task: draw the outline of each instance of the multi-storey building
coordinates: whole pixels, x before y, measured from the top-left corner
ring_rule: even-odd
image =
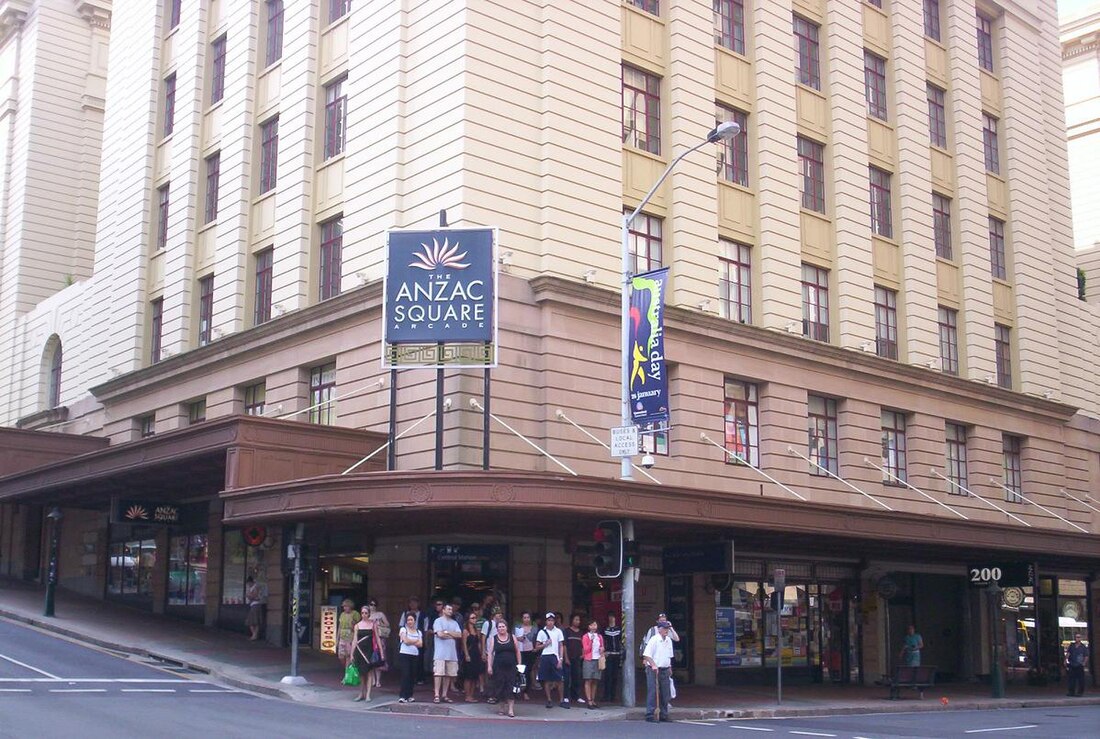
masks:
[[[280,546],[304,523],[311,630],[321,604],[368,593],[395,613],[410,594],[472,598],[493,589],[514,617],[521,608],[583,609],[600,614],[619,607],[618,585],[593,578],[591,532],[600,518],[632,519],[640,549],[637,609],[642,622],[662,608],[687,627],[679,668],[700,684],[769,680],[778,658],[793,679],[848,682],[888,672],[909,622],[926,633],[925,663],[956,679],[990,674],[994,640],[1007,649],[1007,667],[1059,670],[1059,641],[1095,622],[1100,428],[1095,390],[1096,312],[1077,299],[1054,1],[661,0],[508,4],[166,0],[113,7],[92,267],[52,294],[8,303],[26,262],[5,269],[1,296],[12,320],[0,361],[9,383],[0,415],[12,454],[0,482],[0,574],[42,578],[48,510],[61,507],[61,586],[166,612],[237,628],[247,573],[268,584],[268,639],[283,639],[288,605]],[[452,225],[499,227],[499,363],[488,384],[481,370],[381,370],[381,276],[388,229],[435,226],[442,209]],[[723,120],[739,120],[741,136],[684,158],[631,226],[632,271],[671,267],[665,314],[672,418],[644,435],[657,466],[625,481],[600,441],[619,420],[619,225],[673,158]],[[3,52],[41,32],[46,10],[77,18],[72,2],[5,2],[25,7],[26,21],[10,27]],[[777,567],[787,574],[783,645],[776,650],[765,605]],[[12,212],[14,183],[36,169],[8,150],[5,213]],[[127,522],[129,506],[164,507],[172,525]],[[8,222],[3,253],[20,255],[30,225]],[[438,382],[451,403],[440,407],[442,435],[431,431]],[[347,471],[389,436],[394,444],[362,467]],[[78,111],[44,111],[68,131]],[[68,224],[73,212],[55,202],[53,219]],[[1006,611],[991,579],[1011,588]]]

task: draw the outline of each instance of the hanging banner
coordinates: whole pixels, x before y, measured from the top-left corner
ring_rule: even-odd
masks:
[[[629,381],[629,393],[632,419],[637,425],[669,420],[668,388],[663,335],[663,299],[669,268],[663,268],[632,277],[629,321],[630,372]]]
[[[383,367],[492,366],[495,357],[497,292],[496,228],[462,229],[440,228],[431,230],[391,230],[388,235],[383,308],[384,336]]]

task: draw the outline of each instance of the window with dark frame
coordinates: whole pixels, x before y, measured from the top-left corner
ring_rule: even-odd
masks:
[[[212,72],[210,93],[211,97],[211,104],[215,104],[223,99],[224,94],[227,50],[227,36],[224,34],[212,42]]]
[[[629,65],[622,64],[622,139],[625,144],[653,154],[660,155],[660,78]]]
[[[327,160],[343,152],[345,148],[347,111],[347,96],[345,91],[346,77],[331,83],[325,87],[326,102],[325,107],[324,160]]]
[[[633,274],[639,274],[662,267],[662,219],[642,212],[635,217],[629,228],[629,239],[630,253],[633,258]],[[625,208],[623,213],[630,214],[633,209]]]
[[[260,180],[260,195],[275,189],[277,182],[278,144],[278,133],[279,117],[276,116],[261,124]]]
[[[796,53],[796,81],[817,90],[821,90],[820,67],[819,26],[795,14],[793,18],[793,30]]]
[[[269,247],[260,251],[255,254],[255,283],[254,306],[254,325],[260,325],[271,319],[272,305],[273,248]]]
[[[715,44],[740,54],[745,54],[745,31],[744,4],[743,0],[713,0],[713,6],[715,25]]]
[[[63,353],[60,341],[59,340],[55,346],[50,359],[50,366],[48,375],[47,394],[47,407],[50,409],[56,408],[60,406]]]
[[[726,256],[720,258],[720,279],[719,292],[722,314],[726,318],[743,323],[752,323],[751,256],[751,247],[746,244],[720,239],[720,245]]]
[[[924,32],[925,36],[936,41],[941,41],[941,13],[939,0],[923,0],[924,22]]]
[[[867,4],[880,9],[883,7],[882,0],[864,0]]]
[[[198,280],[199,294],[199,319],[198,346],[204,346],[210,343],[212,338],[212,327],[214,284],[214,275],[208,275]]]
[[[998,125],[999,121],[996,117],[983,112],[983,147],[984,151],[985,167],[987,171],[993,174],[1000,174],[999,155]]]
[[[252,416],[261,416],[264,414],[266,401],[266,385],[265,380],[245,387],[244,392],[244,414]]]
[[[168,542],[167,606],[203,606],[206,602],[209,555],[208,535],[204,534],[179,534],[171,533]]]
[[[888,111],[886,73],[886,60],[870,51],[864,50],[865,76],[865,93],[868,115],[884,121],[888,120]]]
[[[351,0],[329,0],[329,23],[333,23],[339,20],[345,16],[350,12],[351,4]]]
[[[876,352],[878,356],[896,360],[898,355],[897,292],[887,288],[876,285],[874,289],[874,299],[876,342]]]
[[[892,208],[891,185],[891,174],[876,167],[869,166],[869,201],[872,232],[883,237],[892,238]]]
[[[724,384],[724,440],[727,463],[740,464],[746,461],[754,467],[759,467],[759,424],[757,386],[753,383],[726,377]]]
[[[321,224],[320,258],[319,267],[319,300],[325,300],[338,296],[341,292],[342,268],[342,217],[337,217]]]
[[[173,133],[174,127],[175,98],[176,88],[176,74],[172,73],[164,79],[164,96],[163,119],[163,137],[167,138]]]
[[[938,307],[938,323],[941,367],[943,372],[953,375],[958,375],[960,370],[959,363],[957,316],[957,310],[942,306]]]
[[[1007,326],[1000,324],[995,324],[995,361],[998,386],[1009,389],[1013,387],[1012,368],[1011,339],[1011,329]]]
[[[217,152],[205,159],[206,169],[206,185],[204,209],[204,225],[214,222],[218,218],[220,176],[220,152]]]
[[[1022,503],[1022,441],[1020,437],[1008,434],[1002,434],[1002,456],[1003,478],[1002,484],[1008,489],[1005,494],[1006,502]]]
[[[151,329],[150,354],[150,363],[154,364],[160,361],[161,357],[162,343],[163,303],[163,298],[158,298],[151,301],[151,318],[150,325]]]
[[[315,367],[310,370],[309,422],[322,425],[332,425],[336,419],[334,403],[336,384],[336,366],[334,362]]]
[[[945,465],[948,479],[952,484],[947,487],[950,494],[965,495],[968,487],[967,452],[967,430],[965,426],[960,424],[947,422],[945,426],[945,438],[946,442],[945,459]]]
[[[829,274],[827,270],[803,262],[801,286],[803,313],[803,336],[819,341],[829,342],[829,293],[828,284]]]
[[[887,485],[901,485],[907,478],[906,421],[906,415],[901,412],[889,410],[881,410],[881,435],[883,478],[883,483]]]
[[[992,20],[978,11],[977,16],[977,49],[979,66],[983,69],[989,72],[994,72],[993,35]]]
[[[654,16],[659,16],[659,0],[627,0],[629,4]]]
[[[168,0],[169,13],[168,22],[168,27],[169,31],[173,30],[179,26],[181,20],[182,8],[182,0]]]
[[[167,183],[157,189],[158,206],[157,213],[157,233],[155,246],[158,251],[166,248],[168,235],[169,216],[170,208],[170,185]]]
[[[189,425],[195,425],[206,421],[207,402],[205,398],[188,403],[188,419]]]
[[[808,431],[809,441],[808,448],[810,460],[820,468],[811,464],[810,474],[820,476],[827,475],[821,468],[823,468],[834,474],[838,474],[838,445],[837,400],[814,395],[808,395]]]
[[[741,111],[726,107],[719,104],[716,107],[716,126],[727,121],[735,121],[740,127],[741,133],[733,138],[720,141],[717,147],[718,160],[717,165],[718,174],[722,179],[745,187],[749,186],[748,139],[747,132],[747,114]]]
[[[803,208],[821,213],[825,213],[824,160],[824,145],[800,136],[797,139],[797,148],[801,177],[800,181],[801,191],[801,203]]]
[[[284,0],[266,0],[266,12],[267,16],[265,54],[265,66],[270,66],[282,58],[283,36]]]
[[[953,252],[951,222],[951,199],[937,193],[932,193],[933,224],[934,230],[934,240],[936,256],[943,259],[949,260],[953,259]]]
[[[931,145],[943,148],[947,148],[947,137],[946,114],[945,109],[946,91],[928,82],[926,88],[929,122],[929,133]]]
[[[1007,281],[1007,257],[1005,241],[1005,222],[989,215],[988,220],[991,275],[995,278]]]
[[[148,415],[140,418],[138,422],[139,436],[142,439],[154,436],[156,432],[155,425],[155,415]]]

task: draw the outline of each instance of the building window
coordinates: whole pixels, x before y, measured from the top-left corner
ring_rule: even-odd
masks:
[[[716,105],[716,125],[729,121],[735,121],[740,127],[741,133],[731,139],[720,141],[718,147],[718,174],[723,179],[745,187],[749,186],[748,162],[747,114],[721,105]]]
[[[659,16],[659,0],[628,0],[629,4],[655,16]]]
[[[988,114],[983,113],[983,144],[986,170],[991,173],[996,174],[1000,174],[999,159],[998,119]]]
[[[223,35],[212,43],[212,68],[211,91],[211,104],[219,102],[224,97],[224,92],[227,46],[227,37]]]
[[[892,238],[892,217],[891,174],[872,166],[869,169],[869,201],[872,232],[883,237]]]
[[[246,543],[241,529],[227,529],[223,532],[221,587],[220,585],[222,605],[238,606],[246,604],[247,585],[246,581],[248,576],[254,576],[262,582],[266,579],[267,568],[274,558],[280,556],[277,549],[273,550],[263,547],[252,546]]]
[[[342,217],[338,217],[321,224],[319,295],[319,300],[325,300],[339,295],[341,291],[342,267]]]
[[[322,425],[332,425],[335,420],[335,410],[334,406],[336,382],[336,366],[334,362],[310,369],[309,422]]]
[[[53,349],[50,359],[50,365],[48,374],[47,395],[47,408],[52,409],[60,406],[60,401],[63,355],[62,346],[58,339],[53,345]]]
[[[802,272],[803,335],[812,339],[825,342],[829,341],[829,308],[828,271],[808,264],[802,263]]]
[[[632,222],[629,228],[630,252],[633,257],[633,274],[640,274],[662,267],[662,219],[645,213],[639,213]],[[633,210],[628,208],[623,211],[628,214]]]
[[[168,25],[169,31],[173,30],[180,25],[182,8],[182,0],[168,0]]]
[[[897,292],[880,286],[875,286],[874,293],[875,322],[876,334],[876,352],[878,356],[896,360],[898,356],[897,317]]]
[[[833,399],[810,394],[808,398],[808,418],[809,456],[812,462],[821,467],[811,466],[810,472],[814,475],[826,475],[820,468],[824,468],[835,475],[838,471],[837,401]]]
[[[1005,222],[991,216],[988,219],[991,272],[992,277],[1007,281],[1007,260],[1005,242]]]
[[[639,449],[641,454],[647,454],[669,456],[669,433],[667,420],[640,424]]]
[[[745,54],[745,38],[744,5],[743,0],[713,0],[713,5],[715,25],[715,44],[740,54]]]
[[[953,484],[949,486],[948,493],[965,495],[968,487],[967,460],[967,430],[965,426],[948,422],[946,426],[946,450],[945,461],[948,480]]]
[[[156,432],[155,427],[155,415],[148,415],[140,418],[138,422],[139,435],[142,439],[154,436]]]
[[[350,11],[351,5],[351,0],[329,0],[329,22],[333,23],[347,15]]]
[[[882,4],[882,0],[865,0],[868,4],[877,8],[882,9],[883,5]]]
[[[821,90],[820,72],[819,26],[796,15],[793,19],[793,31],[796,50],[796,81],[817,90]]]
[[[284,4],[283,0],[266,0],[266,9],[267,15],[265,61],[266,66],[270,66],[282,58]]]
[[[162,340],[163,318],[163,298],[157,298],[151,302],[150,364],[159,362],[161,358]]]
[[[893,485],[899,485],[907,479],[906,448],[906,421],[905,414],[900,412],[883,410],[881,414],[881,430],[883,478],[884,484]]]
[[[1002,441],[1003,473],[1003,485],[1007,488],[1005,501],[1018,503],[1023,501],[1022,496],[1022,441],[1020,437],[1003,433]]]
[[[997,383],[1000,387],[1011,389],[1013,384],[1012,371],[1011,344],[1011,328],[1001,324],[995,324],[995,358],[997,378]]]
[[[261,194],[271,191],[276,187],[277,179],[278,148],[278,130],[279,118],[276,116],[261,125],[260,188]]]
[[[266,382],[260,382],[249,386],[244,389],[244,413],[251,416],[262,416],[265,410],[266,394]]]
[[[940,10],[940,5],[939,0],[924,0],[923,4],[924,14],[924,32],[925,36],[936,41],[941,41]]]
[[[174,73],[164,79],[163,137],[166,138],[172,134],[174,129],[175,96],[176,90],[176,74]]]
[[[324,160],[329,159],[343,152],[345,148],[347,109],[347,98],[345,90],[346,77],[325,86],[325,93],[326,98],[325,115]]]
[[[198,283],[199,289],[199,331],[198,340],[199,346],[204,346],[210,343],[212,336],[212,326],[214,279],[214,275],[209,275],[200,279]]]
[[[803,208],[821,213],[825,213],[824,162],[824,145],[799,136],[797,140],[797,146],[801,175],[801,196]]]
[[[206,158],[206,186],[204,216],[204,222],[208,224],[214,222],[218,216],[220,173],[220,151]]]
[[[994,69],[992,20],[979,12],[977,15],[977,45],[979,66],[983,69],[992,73]]]
[[[188,404],[188,421],[189,425],[195,425],[206,421],[206,399],[204,398],[192,402]]]
[[[271,319],[272,299],[273,248],[269,247],[255,254],[255,279],[254,312],[254,325],[259,325]]]
[[[940,353],[941,366],[943,372],[953,375],[959,375],[959,362],[957,316],[957,310],[940,306],[938,310],[938,318]]]
[[[191,535],[172,535],[169,540],[167,602],[168,606],[200,606],[206,604],[206,589],[208,566],[208,539],[206,534],[193,534]]]
[[[157,198],[158,202],[157,211],[157,224],[156,247],[158,251],[166,248],[168,235],[169,203],[170,203],[170,188],[169,184],[165,184],[157,189]]]
[[[951,199],[937,193],[933,193],[932,198],[934,237],[936,256],[950,261],[953,257],[953,251],[951,231]]]
[[[108,596],[152,598],[154,574],[157,570],[158,547],[156,539],[146,539],[110,543],[108,551],[107,583],[106,592]]]
[[[726,257],[719,257],[721,274],[719,290],[722,314],[726,318],[743,323],[752,323],[751,274],[751,247],[746,244],[724,240],[719,240]]]
[[[946,94],[944,90],[931,84],[927,84],[926,89],[928,108],[930,144],[943,148],[947,148],[947,133],[945,107],[945,100]]]
[[[660,78],[624,64],[622,68],[622,102],[623,128],[622,139],[624,144],[655,154],[660,154]]]
[[[739,380],[726,378],[725,383],[725,395],[724,436],[728,463],[736,463],[746,461],[754,467],[759,467],[759,433],[757,385]]]
[[[885,121],[888,119],[887,106],[886,77],[886,60],[870,52],[865,50],[864,54],[865,70],[865,95],[867,103],[868,115]]]

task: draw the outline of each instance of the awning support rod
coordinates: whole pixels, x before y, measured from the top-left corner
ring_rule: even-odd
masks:
[[[366,456],[341,473],[341,475],[345,475],[353,471],[358,467],[379,453],[388,448],[391,442],[388,439],[386,443],[371,452]],[[429,413],[409,426],[403,431],[395,436],[393,441],[400,439],[426,420],[432,417],[437,413],[434,407]],[[443,404],[444,411],[448,410],[451,406],[451,398],[445,398]]]
[[[725,448],[709,438],[706,433],[701,433],[700,438],[704,441],[714,446],[733,458],[736,461],[746,466],[800,500],[808,503],[808,499],[786,485],[780,482],[770,475],[759,468],[753,465],[741,455],[739,455]]]
[[[989,482],[1000,487],[1008,493],[1016,496],[1025,502],[1036,507],[1054,517],[1086,534],[1090,533],[1088,530],[1069,520],[1049,509],[1037,503],[1025,496],[1021,493],[1009,488],[993,478],[989,478]]]
[[[488,413],[490,417],[533,448],[537,451],[574,476],[579,476],[576,472],[545,450],[540,447],[525,436],[513,428],[494,414]],[[484,408],[476,398],[470,398],[469,403],[472,408],[485,412]]]
[[[830,477],[835,479],[861,495],[869,499],[886,510],[893,512],[894,510],[890,506],[871,495],[860,489],[851,483],[834,473],[830,470],[814,462],[808,457],[800,453],[790,446],[786,450],[791,454],[801,458],[823,472]]]
[[[1073,495],[1067,492],[1064,488],[1060,488],[1060,491],[1066,496],[1078,502],[1096,512],[1100,514],[1100,509]]]
[[[886,469],[874,463],[868,458],[864,456],[864,462],[871,467],[876,469],[888,476],[900,484],[916,492],[932,502],[946,509],[957,516],[965,520],[969,520],[969,518],[954,508],[940,501],[929,494],[912,485]]]
[[[556,412],[556,417],[569,423],[588,437],[599,444],[605,449],[610,450],[609,445],[576,423],[571,419],[559,408]],[[657,484],[662,484],[659,480],[652,476],[647,470],[632,463],[632,467],[639,472]]]
[[[934,468],[930,468],[931,474],[944,480],[950,484],[989,506],[1001,512],[1027,527],[1032,527],[1032,525],[1026,521],[996,504],[975,493],[968,488],[948,478],[941,474]]]

